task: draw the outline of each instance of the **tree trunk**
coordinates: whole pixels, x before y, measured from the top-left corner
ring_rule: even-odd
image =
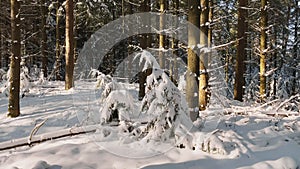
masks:
[[[145,49],[151,46],[151,34],[146,33],[146,34],[141,35],[140,41],[140,45],[142,49]],[[141,5],[140,8],[140,12],[150,12],[150,0],[144,0]],[[146,25],[144,25],[144,29],[146,29],[148,33],[149,31],[150,33],[150,18],[147,18],[146,23]]]
[[[235,75],[234,94],[234,99],[236,100],[243,101],[243,96],[244,90],[243,88],[245,84],[244,74],[245,70],[245,64],[244,62],[247,57],[246,54],[247,37],[246,33],[247,29],[247,24],[246,20],[247,16],[247,10],[245,9],[247,6],[248,0],[239,0],[238,13],[238,36],[237,53],[235,71]]]
[[[59,10],[60,6],[60,4],[58,0],[57,0],[56,5],[56,26],[55,31],[56,29],[56,49],[55,47],[56,53],[56,57],[55,74],[55,79],[58,80],[62,80],[60,69],[61,69],[61,65],[60,50],[60,20],[61,14]]]
[[[213,7],[214,5],[213,0],[209,0],[209,18],[208,18],[210,26],[209,25],[208,34],[208,47],[211,48],[212,46],[212,41],[213,35],[212,37],[212,32],[213,28],[212,30],[213,15],[213,11],[214,7]],[[211,51],[210,54],[209,59],[211,56]]]
[[[198,108],[198,87],[199,65],[199,58],[194,50],[199,42],[199,30],[192,28],[194,27],[189,27],[188,30],[188,68],[186,76],[186,97],[190,112],[190,117],[192,121],[198,120],[197,119],[199,115]],[[188,0],[188,5],[189,9],[188,14],[188,21],[192,24],[198,28],[200,27],[200,1],[190,0]]]
[[[164,69],[165,67],[165,60],[164,51],[163,51],[165,46],[165,42],[166,36],[161,33],[160,33],[159,38],[159,63],[161,68]],[[166,0],[160,0],[160,22],[159,20],[160,27],[160,31],[162,32],[165,28],[165,21],[163,15],[165,14],[166,6]]]
[[[11,0],[11,30],[12,28],[11,37],[11,52],[12,52],[10,64],[9,93],[8,114],[9,117],[16,117],[20,115],[19,97],[20,89],[20,66],[21,54],[21,50],[20,35],[21,37],[20,28],[20,2],[17,0]]]
[[[206,109],[208,101],[208,89],[209,91],[208,84],[208,75],[207,71],[208,65],[208,54],[209,53],[200,51],[200,69],[199,88],[199,108],[201,111]],[[208,25],[205,23],[208,23],[209,13],[209,0],[200,0],[201,6],[200,26],[200,46],[204,48],[207,48],[208,42]]]
[[[46,13],[47,15],[46,8],[45,0],[41,0],[41,31],[41,39],[42,37],[41,43],[41,47],[42,63],[42,72],[45,78],[46,76],[47,78],[47,69],[48,59],[46,54],[47,46],[47,42],[46,25]]]
[[[172,76],[175,81],[178,81],[179,77],[178,76],[178,67],[177,63],[178,51],[178,40],[176,38],[172,38],[171,46],[172,50],[173,59],[171,60],[173,60],[173,64],[170,64],[170,72],[171,78]],[[173,10],[175,11],[172,13],[176,16],[178,16],[179,12],[178,13],[179,7],[179,0],[175,0],[173,3]],[[179,27],[178,26],[178,24],[176,20],[174,23],[173,22],[175,28]]]
[[[3,27],[2,22],[0,22],[0,68],[4,67],[3,66],[3,57],[2,59],[3,53],[2,55],[3,47],[2,32],[2,25]],[[1,76],[0,79],[1,80],[2,80]]]
[[[73,79],[74,63],[74,38],[73,29],[74,25],[73,6],[73,0],[67,0],[66,3],[66,55],[66,65],[65,84],[65,89],[67,90],[73,87],[74,85]]]
[[[299,64],[300,55],[299,57],[299,34],[299,17],[300,9],[298,4],[299,4],[298,0],[295,0],[295,18],[294,34],[293,57],[296,63],[297,63],[297,60]],[[298,93],[297,90],[299,90],[299,85],[297,89],[297,78],[299,81],[298,75],[299,77],[299,73],[297,74],[297,70],[294,70],[293,74],[294,78],[293,83],[293,94],[297,94]],[[295,66],[297,66],[296,64]],[[298,71],[299,72],[299,69]]]
[[[260,27],[261,31],[260,36],[260,97],[261,101],[264,101],[266,96],[266,75],[265,77],[266,69],[266,64],[267,46],[267,32],[266,34],[267,26],[267,0],[261,0],[261,14]]]

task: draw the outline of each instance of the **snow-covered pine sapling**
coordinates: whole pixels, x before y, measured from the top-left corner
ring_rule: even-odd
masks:
[[[177,143],[181,141],[189,132],[193,125],[187,114],[188,110],[187,104],[184,97],[173,83],[168,76],[163,70],[157,69],[153,69],[152,73],[147,79],[146,94],[142,101],[142,105],[141,110],[142,112],[141,117],[149,118],[147,125],[144,129],[140,135],[140,139],[144,139],[148,142],[152,140],[159,141],[166,141],[172,138],[177,138]]]
[[[113,121],[118,121],[116,122],[123,121],[130,121],[131,117],[134,113],[134,103],[133,98],[129,92],[125,90],[114,90],[109,93],[107,97],[103,99],[103,103],[101,108],[100,109],[100,118],[101,124],[109,123]]]

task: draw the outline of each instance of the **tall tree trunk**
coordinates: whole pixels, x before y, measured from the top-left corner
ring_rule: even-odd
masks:
[[[20,28],[20,1],[16,0],[11,0],[11,43],[12,41],[11,48],[11,52],[12,52],[10,64],[9,93],[8,114],[9,117],[16,117],[20,115],[19,97],[20,91],[20,66],[21,54],[21,50],[20,35],[21,37]]]
[[[171,60],[173,60],[173,64],[170,64],[170,72],[171,78],[172,76],[175,81],[178,81],[179,77],[178,76],[178,67],[177,63],[178,51],[178,40],[176,38],[172,38],[171,46],[172,50],[173,59]],[[174,9],[173,14],[176,16],[178,16],[179,12],[178,13],[179,7],[179,0],[175,0],[173,3],[173,11]],[[175,28],[179,27],[178,26],[178,25],[177,21],[173,21],[175,22],[173,23]]]
[[[65,84],[65,89],[67,90],[73,87],[74,85],[73,79],[74,63],[74,36],[73,31],[74,25],[73,4],[73,0],[67,0],[66,3],[66,55],[65,53],[66,61],[66,65]]]
[[[208,89],[209,91],[208,84],[208,74],[207,70],[208,66],[208,53],[206,52],[202,52],[201,50],[200,55],[200,69],[199,88],[199,108],[201,111],[206,109],[208,102]],[[209,13],[209,0],[200,0],[201,6],[200,25],[200,46],[206,48],[208,44],[208,25],[205,23],[208,23]]]
[[[147,34],[149,33],[141,35],[140,41],[140,45],[142,49],[147,49],[145,48],[151,47],[151,34],[149,34],[151,33]],[[144,0],[141,5],[140,8],[140,12],[150,12],[150,0]],[[143,28],[147,30],[147,32],[150,32],[150,18],[145,18],[148,19],[144,22],[147,24],[143,26],[146,26]]]
[[[2,26],[3,26],[1,22],[0,23],[0,68],[4,67],[3,66],[3,57],[2,59],[3,55],[2,53],[3,49],[3,42],[2,38],[3,40],[2,35]],[[0,80],[2,80],[1,77]]]
[[[47,78],[47,69],[48,59],[46,53],[47,47],[46,43],[47,44],[46,26],[46,16],[47,12],[46,11],[46,7],[45,0],[41,0],[41,31],[41,39],[42,37],[41,43],[41,47],[42,63],[42,72],[45,78],[46,76]]]
[[[266,34],[267,28],[267,0],[261,0],[261,11],[260,30],[261,28],[260,37],[260,97],[261,101],[264,101],[266,96],[266,65],[267,47],[267,32]]]
[[[295,61],[299,63],[300,56],[299,55],[299,42],[300,44],[299,35],[299,17],[300,9],[298,3],[299,5],[299,1],[297,0],[295,0],[294,5],[295,3],[295,19],[294,34],[293,57]],[[296,94],[297,92],[297,81],[299,74],[297,75],[297,70],[294,70],[293,74],[294,78],[293,83],[293,94]],[[299,91],[299,87],[298,85],[298,89]]]
[[[56,48],[55,46],[56,54],[56,60],[55,71],[54,69],[55,73],[55,79],[58,80],[62,80],[61,73],[60,75],[61,65],[60,48],[60,18],[61,20],[60,6],[59,0],[57,0],[56,3],[56,29],[55,27],[56,33]]]
[[[247,29],[247,24],[246,20],[247,16],[247,10],[245,9],[247,6],[248,2],[247,1],[249,0],[239,0],[238,11],[238,36],[237,53],[235,71],[235,75],[234,94],[234,99],[236,100],[243,101],[243,96],[244,90],[243,88],[245,84],[244,74],[245,70],[245,58],[247,58],[246,53],[247,37],[246,32],[248,28]]]
[[[198,87],[199,65],[199,58],[196,53],[195,51],[196,47],[199,42],[199,30],[192,28],[194,27],[189,27],[188,30],[188,68],[186,76],[186,97],[188,104],[190,112],[190,117],[192,121],[196,121],[199,116],[198,105]],[[198,28],[200,27],[200,1],[190,0],[188,0],[188,5],[189,9],[188,14],[188,20],[190,23],[194,25]]]
[[[208,18],[209,24],[210,24],[208,30],[208,47],[211,48],[212,46],[212,41],[213,35],[212,37],[212,32],[213,28],[212,30],[213,15],[213,11],[214,7],[213,7],[214,5],[213,0],[209,0],[209,12],[208,16],[209,14]],[[209,59],[211,56],[211,51],[210,54]]]
[[[164,51],[163,51],[165,46],[166,36],[161,33],[160,32],[159,39],[159,63],[161,68],[164,69],[165,67],[165,60]],[[160,27],[160,31],[163,31],[165,28],[165,21],[163,15],[165,14],[166,6],[166,0],[161,0],[159,1],[160,3],[160,22],[159,20]]]

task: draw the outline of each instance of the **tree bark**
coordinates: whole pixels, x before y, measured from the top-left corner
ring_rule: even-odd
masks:
[[[9,93],[8,114],[9,117],[16,117],[20,115],[19,97],[20,89],[20,71],[21,49],[21,45],[20,40],[21,42],[20,21],[20,1],[16,0],[11,0],[11,43],[12,41],[11,48],[11,52],[12,52],[10,64]]]
[[[260,30],[261,28],[260,37],[260,97],[261,101],[264,101],[266,97],[266,75],[265,77],[266,71],[266,65],[267,47],[267,32],[266,34],[267,26],[267,0],[261,0],[261,11]]]
[[[246,33],[247,29],[247,24],[246,20],[247,16],[247,10],[245,9],[247,6],[248,0],[239,0],[238,11],[238,27],[237,25],[238,32],[238,36],[237,53],[235,69],[235,74],[234,93],[234,99],[236,100],[243,101],[243,97],[245,81],[244,77],[245,69],[245,58],[247,58],[246,53],[247,37]]]
[[[199,65],[199,55],[198,57],[195,51],[196,47],[199,42],[199,30],[196,29],[192,27],[188,27],[188,68],[186,76],[186,97],[190,112],[190,117],[192,121],[198,120],[197,119],[199,115],[198,106],[198,87]],[[197,28],[201,27],[200,26],[200,1],[190,0],[188,0],[188,5],[189,9],[188,14],[188,21],[192,24]]]
[[[209,91],[208,84],[208,75],[207,71],[208,65],[208,54],[209,53],[200,51],[200,69],[199,88],[199,109],[202,111],[206,109],[208,102],[208,89]],[[200,26],[200,46],[204,48],[207,48],[208,46],[208,24],[207,26],[209,15],[209,0],[200,0],[201,6]]]
[[[73,0],[67,0],[66,3],[66,55],[65,53],[66,61],[66,65],[65,84],[65,89],[67,90],[73,87],[74,85],[73,79],[74,63],[74,37],[73,30],[74,24],[73,5]]]

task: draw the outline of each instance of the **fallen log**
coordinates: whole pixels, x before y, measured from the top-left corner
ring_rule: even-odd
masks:
[[[61,138],[66,137],[78,135],[83,134],[96,132],[97,126],[98,125],[92,125],[90,126],[78,127],[74,127],[57,131],[47,133],[33,136],[29,139],[28,137],[11,140],[3,142],[0,143],[0,151],[6,150],[19,147],[26,146],[32,146],[35,144],[47,141]]]

